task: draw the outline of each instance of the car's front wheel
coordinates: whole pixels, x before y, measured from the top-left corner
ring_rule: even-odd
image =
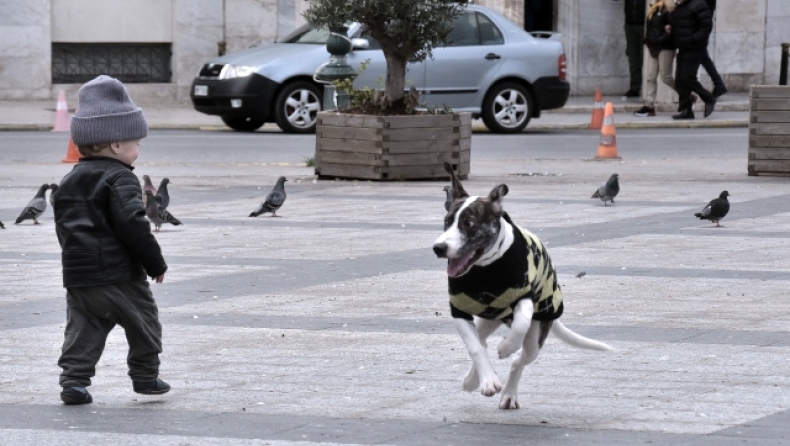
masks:
[[[278,125],[285,133],[313,133],[315,129],[317,114],[321,109],[321,93],[317,86],[309,82],[303,81],[297,81],[284,86],[277,98],[275,107],[275,118]]]
[[[265,123],[263,119],[260,119],[248,117],[234,117],[222,116],[221,118],[224,123],[233,130],[245,132],[252,132],[258,129]]]
[[[519,84],[511,82],[504,82],[493,87],[487,94],[483,104],[482,117],[485,124],[490,131],[497,133],[517,133],[522,131],[527,125],[532,115],[533,109],[533,100],[526,88]]]

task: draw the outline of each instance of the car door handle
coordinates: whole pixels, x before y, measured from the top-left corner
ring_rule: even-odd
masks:
[[[490,60],[501,59],[501,56],[497,54],[493,53],[488,53],[485,57],[485,59]]]

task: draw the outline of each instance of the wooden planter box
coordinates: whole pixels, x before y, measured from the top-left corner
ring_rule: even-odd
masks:
[[[749,176],[762,175],[775,175],[790,176],[790,86],[751,86],[750,98],[749,142],[748,161],[748,172]]]
[[[318,114],[316,132],[315,173],[320,177],[328,177],[379,180],[449,179],[442,166],[445,161],[453,165],[461,178],[465,179],[470,172],[471,113],[438,115],[383,116],[361,115],[325,111]]]

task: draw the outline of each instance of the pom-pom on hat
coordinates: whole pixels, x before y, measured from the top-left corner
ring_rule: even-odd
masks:
[[[71,137],[76,145],[90,145],[141,139],[147,136],[148,126],[141,109],[134,104],[122,83],[116,79],[105,75],[101,75],[81,86],[78,95],[78,108],[70,123]]]

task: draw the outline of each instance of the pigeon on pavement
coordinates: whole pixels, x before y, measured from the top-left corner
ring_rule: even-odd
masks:
[[[444,205],[445,209],[449,212],[453,202],[453,193],[452,186],[446,186],[442,189],[446,192],[446,199]]]
[[[48,184],[44,184],[40,186],[34,198],[29,201],[29,202],[17,219],[14,224],[18,224],[25,220],[32,219],[36,225],[40,223],[36,219],[41,216],[46,209],[47,205],[45,194],[51,185]]]
[[[611,175],[609,179],[595,191],[591,198],[600,198],[604,203],[606,207],[606,201],[611,201],[614,205],[614,199],[620,191],[618,178],[620,177],[616,173]]]
[[[52,183],[51,185],[50,183],[50,191],[49,202],[52,207],[54,212],[54,195],[57,190],[59,186],[56,184]]]
[[[154,196],[155,195],[157,194],[157,190],[153,185],[151,179],[148,175],[143,175],[144,184],[142,190],[143,195],[142,197],[144,205],[148,204],[147,203],[147,196],[145,192],[148,190],[150,190]]]
[[[0,222],[0,229],[5,229],[5,227],[1,221]]]
[[[156,199],[161,205],[162,209],[166,209],[169,205],[169,195],[168,191],[167,186],[169,182],[169,178],[165,177],[161,181],[157,191],[154,195]]]
[[[727,197],[731,195],[725,190],[721,192],[720,197],[710,201],[706,207],[701,212],[693,214],[701,220],[709,220],[716,223],[716,227],[720,227],[719,221],[727,215],[730,206]]]
[[[181,222],[160,205],[150,190],[145,192],[147,196],[146,215],[148,218],[155,226],[154,232],[159,232],[163,223],[169,223],[176,226],[182,224]]]
[[[278,217],[275,212],[284,204],[286,197],[286,193],[284,188],[284,184],[287,180],[286,178],[281,176],[278,179],[276,184],[270,193],[266,196],[264,200],[256,210],[249,214],[249,217],[256,217],[262,214],[271,212],[273,217]]]

